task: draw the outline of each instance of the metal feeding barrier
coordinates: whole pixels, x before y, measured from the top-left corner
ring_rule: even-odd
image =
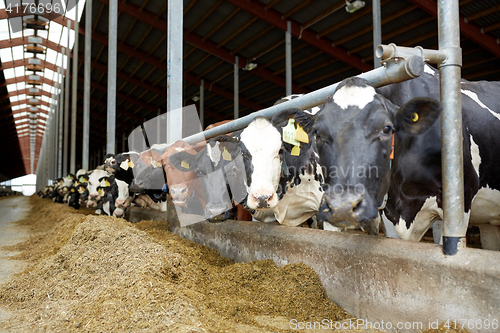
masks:
[[[437,64],[440,71],[441,85],[441,100],[443,107],[441,119],[442,137],[443,204],[444,216],[443,251],[445,255],[455,255],[459,248],[465,247],[465,235],[467,226],[464,222],[464,211],[462,137],[462,125],[460,83],[462,59],[461,55],[459,25],[459,10],[458,1],[438,0],[439,50],[428,50],[421,47],[412,48],[395,46],[395,44],[379,45],[376,50],[376,56],[381,59],[383,66],[361,74],[357,76],[364,79],[375,87],[381,87],[388,84],[400,82],[420,76],[423,71],[425,61]],[[336,83],[283,103],[266,108],[217,127],[183,138],[186,143],[193,144],[223,134],[242,129],[258,116],[269,118],[286,109],[295,108],[306,109],[323,104],[333,94],[339,83]]]

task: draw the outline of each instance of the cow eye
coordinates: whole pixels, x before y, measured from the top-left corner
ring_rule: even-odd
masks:
[[[114,161],[111,161],[112,166],[113,165],[116,164],[116,161],[112,160]]]
[[[392,131],[393,130],[391,126],[387,125],[383,128],[382,132],[385,134],[390,134]]]

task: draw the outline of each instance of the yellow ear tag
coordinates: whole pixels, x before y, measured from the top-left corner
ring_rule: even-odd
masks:
[[[103,196],[104,193],[102,189],[101,188],[98,190],[98,194],[102,196]]]
[[[419,118],[419,117],[418,113],[414,112],[411,117],[411,119],[413,122],[417,122]]]
[[[69,191],[73,192],[71,193],[75,192],[73,188]]]
[[[306,143],[309,143],[309,139],[307,134],[303,129],[301,125],[297,125],[297,128],[294,133],[295,135],[295,139],[298,141]]]
[[[80,188],[79,186],[78,191],[80,194],[84,193],[85,190],[81,187]]]
[[[128,164],[130,168],[134,168],[134,163],[131,161],[130,160]]]
[[[131,163],[126,161],[128,160],[125,160],[121,162],[120,167],[121,168],[125,170],[126,171],[127,171],[129,167],[129,163]]]
[[[292,148],[291,155],[295,156],[299,156],[300,154],[300,146],[295,146]]]
[[[189,163],[185,162],[187,161],[182,161],[181,163],[181,167],[186,168],[184,169],[189,169]]]
[[[288,126],[282,127],[283,133],[283,141],[293,145],[298,146],[300,145],[300,142],[296,140],[295,135],[295,124],[294,126],[295,120],[296,119],[290,118],[287,125]]]
[[[105,187],[109,187],[110,185],[109,181],[107,180],[105,180]]]
[[[227,150],[225,146],[222,154],[223,159],[228,161],[232,161],[231,155]]]

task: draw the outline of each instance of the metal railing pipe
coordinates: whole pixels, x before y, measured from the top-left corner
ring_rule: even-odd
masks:
[[[334,93],[339,83],[336,83],[331,85],[291,100],[283,103],[266,108],[217,127],[187,137],[182,139],[188,143],[193,144],[220,135],[241,129],[248,125],[253,119],[259,116],[271,118],[276,114],[284,110],[292,108],[307,109],[325,103],[328,98]],[[386,62],[384,66],[358,75],[358,77],[365,79],[371,84],[376,87],[380,87],[392,83],[400,82],[420,76],[423,72],[424,64],[422,58],[414,56],[407,59],[401,59],[397,62],[393,61]]]
[[[413,48],[407,47],[401,47],[392,43],[387,45],[378,45],[375,52],[375,56],[382,59],[382,63],[384,59],[395,58],[407,58],[413,56],[418,56],[422,58],[427,62],[438,64],[442,63],[447,57],[446,53],[440,50],[436,50],[424,49],[419,46]]]

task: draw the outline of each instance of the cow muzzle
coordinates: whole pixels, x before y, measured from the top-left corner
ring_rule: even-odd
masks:
[[[174,204],[185,204],[189,195],[188,187],[184,186],[173,186],[169,188],[169,193],[171,197]]]
[[[378,215],[378,211],[375,206],[373,210],[371,208],[372,204],[370,198],[358,193],[344,193],[340,195],[333,194],[324,194],[318,213],[318,218],[323,221],[326,221],[336,227],[344,229],[361,229],[367,231],[369,234],[374,235],[378,234],[378,223],[379,219]]]
[[[228,206],[230,205],[223,203],[225,204],[219,204],[207,205],[205,209],[205,218],[208,219],[214,219],[216,220],[223,219],[223,214],[232,209],[232,206]]]
[[[277,205],[278,201],[277,196],[275,193],[257,193],[248,196],[248,206],[253,209],[266,209],[273,208]]]
[[[360,212],[362,205],[363,196],[360,194],[354,193],[350,193],[346,195],[329,195],[325,194],[320,205],[319,212],[322,219],[329,222],[336,227],[347,229],[354,229],[359,227]]]
[[[127,206],[127,201],[123,199],[117,199],[115,202],[115,206],[118,208],[126,208]]]

